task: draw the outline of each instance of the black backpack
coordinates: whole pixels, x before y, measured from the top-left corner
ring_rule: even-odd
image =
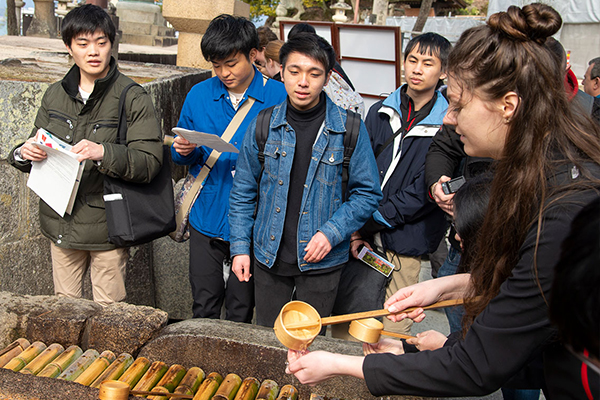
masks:
[[[357,113],[347,110],[346,131],[344,138],[344,153],[342,179],[342,194],[345,200],[348,180],[348,171],[350,160],[354,150],[359,135],[361,118]],[[269,131],[269,126],[273,110],[275,106],[261,110],[257,116],[256,129],[255,135],[258,148],[258,158],[261,165],[261,171],[259,175],[259,180],[263,173],[264,169],[264,152],[265,144],[267,140]]]

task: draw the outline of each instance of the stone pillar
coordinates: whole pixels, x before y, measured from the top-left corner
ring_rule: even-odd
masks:
[[[15,0],[15,9],[17,24],[18,35],[21,35],[22,19],[21,9],[24,5],[25,7],[25,2],[20,0]],[[23,34],[24,36],[24,31]]]
[[[230,14],[249,18],[250,9],[250,5],[239,0],[215,0],[211,1],[201,0],[189,0],[184,2],[177,0],[163,0],[163,15],[166,20],[170,22],[179,33],[177,61],[177,65],[187,67],[211,69],[212,65],[202,57],[201,48],[201,39],[212,19],[221,14]]]
[[[54,14],[54,0],[34,0],[34,17],[26,33],[26,36],[53,38],[57,38],[57,31],[56,18]]]

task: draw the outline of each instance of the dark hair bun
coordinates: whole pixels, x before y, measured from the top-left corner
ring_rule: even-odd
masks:
[[[487,23],[490,28],[495,31],[501,32],[513,40],[523,41],[532,40],[542,45],[547,37],[551,36],[559,30],[562,24],[562,19],[558,13],[551,7],[547,5],[539,3],[535,3],[524,6],[522,9],[516,6],[510,6],[506,12],[499,12],[491,15]]]

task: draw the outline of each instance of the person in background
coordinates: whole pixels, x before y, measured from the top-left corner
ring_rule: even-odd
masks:
[[[274,107],[270,115],[268,135],[264,145],[264,162],[259,161],[256,130],[262,127],[255,121],[251,124],[244,139],[230,200],[231,252],[233,259],[232,270],[241,282],[248,282],[251,275],[251,254],[255,259],[254,277],[257,325],[272,327],[282,307],[293,298],[311,304],[322,317],[330,315],[335,299],[343,266],[348,261],[350,237],[374,212],[381,197],[375,162],[363,122],[359,120],[359,130],[354,148],[347,167],[348,177],[345,191],[343,182],[346,124],[349,112],[335,105],[323,91],[334,63],[335,52],[326,40],[314,34],[302,33],[292,37],[281,47],[282,79],[288,94],[287,100]]]
[[[592,113],[593,118],[600,123],[600,57],[597,57],[589,61],[589,64],[584,76],[582,83],[585,93],[589,94],[589,95],[594,97],[594,101]]]
[[[475,245],[474,257],[467,267],[471,272],[425,281],[399,291],[384,304],[394,320],[409,318],[419,322],[425,317],[421,308],[407,314],[402,311],[409,307],[428,305],[440,300],[466,298],[466,319],[468,330],[463,341],[436,350],[400,355],[391,354],[377,345],[366,345],[377,353],[361,357],[317,351],[304,354],[289,350],[287,371],[306,384],[315,384],[337,375],[349,375],[364,378],[371,393],[376,396],[397,394],[434,397],[479,396],[490,393],[503,386],[544,389],[546,398],[553,399],[549,391],[553,373],[561,369],[563,360],[558,356],[557,330],[551,325],[548,314],[548,303],[562,244],[569,233],[566,228],[584,207],[600,198],[600,128],[584,115],[573,112],[563,87],[556,84],[565,74],[544,44],[546,38],[556,33],[563,24],[560,15],[550,6],[534,3],[522,7],[510,6],[507,11],[493,14],[484,25],[468,29],[461,36],[448,59],[448,84],[449,108],[443,123],[455,126],[467,154],[497,160],[488,209]],[[566,388],[581,384],[580,369],[568,369],[563,376]],[[597,393],[600,388],[594,387],[591,393]]]
[[[585,73],[582,83],[585,93],[597,98],[600,98],[600,57],[596,57],[590,61]]]
[[[281,65],[279,59],[279,52],[284,42],[279,40],[273,40],[267,44],[264,53],[265,58],[266,62],[265,67],[265,75],[266,75],[275,80],[281,81]]]
[[[263,109],[283,101],[286,95],[284,87],[280,82],[264,79],[253,64],[259,47],[259,39],[254,25],[248,19],[223,14],[211,21],[201,41],[202,54],[212,65],[215,76],[196,85],[189,92],[182,107],[178,127],[213,134],[222,135],[240,107],[252,97],[254,103],[229,142],[239,149],[246,130],[253,118]],[[222,306],[225,302],[225,319],[238,322],[251,322],[253,314],[253,283],[238,281],[233,274],[229,274],[229,240],[228,199],[236,169],[237,153],[227,152],[221,154],[211,170],[189,214],[190,246],[189,276],[193,295],[193,317],[198,318],[220,318]],[[182,137],[175,137],[171,156],[176,164],[189,166],[190,173],[196,177],[213,150],[203,146],[198,147]]]
[[[302,22],[292,26],[292,27],[288,33],[287,38],[288,40],[294,36],[299,33],[309,33],[316,34],[315,28],[311,25],[307,23]],[[338,74],[345,81],[352,91],[356,91],[350,79],[340,65],[336,59],[333,66],[332,71]]]
[[[561,67],[565,71],[564,86],[571,104],[574,108],[576,112],[580,112],[587,115],[591,115],[600,126],[600,118],[594,116],[594,97],[579,89],[579,85],[578,80],[567,61],[567,57],[566,52],[561,43],[552,37],[549,37],[544,44],[555,56]]]
[[[39,215],[42,234],[50,239],[55,295],[78,298],[82,296],[83,275],[89,267],[91,276],[93,300],[103,306],[126,299],[125,279],[129,248],[117,248],[108,241],[108,232],[103,198],[104,178],[106,174],[139,183],[149,183],[158,173],[162,164],[162,134],[150,96],[139,86],[133,86],[126,95],[127,122],[127,144],[116,144],[119,100],[123,91],[133,80],[120,73],[112,53],[116,30],[109,15],[100,7],[89,4],[72,9],[65,17],[61,27],[62,39],[75,64],[60,82],[52,84],[45,93],[30,138],[10,152],[9,163],[24,172],[30,172],[33,163],[41,162],[47,157],[46,152],[31,144],[38,129],[43,128],[59,139],[73,146],[72,150],[85,165],[72,212],[61,217],[41,199]]]
[[[270,28],[266,26],[258,27],[257,31],[259,39],[259,46],[254,64],[259,70],[263,74],[269,76],[266,69],[265,49],[269,42],[273,41],[278,39],[274,32]]]
[[[447,227],[443,212],[428,199],[425,177],[425,159],[433,137],[442,127],[442,120],[448,106],[447,99],[436,89],[440,79],[446,78],[446,63],[451,46],[447,39],[435,33],[425,33],[414,38],[408,43],[404,56],[404,70],[407,82],[385,99],[372,106],[365,121],[378,167],[380,185],[384,196],[376,213],[362,228],[353,234],[351,249],[355,258],[360,245],[381,251],[395,267],[386,291],[386,299],[400,289],[418,282],[421,265],[421,256],[437,249]],[[342,301],[348,302],[347,298],[356,299],[361,306],[367,306],[361,299],[380,286],[379,276],[375,275],[370,279],[362,278],[359,286],[340,294]],[[398,324],[384,319],[384,330],[406,334],[410,334],[411,324],[408,320]],[[370,273],[368,266],[360,266]],[[345,309],[340,314],[353,311]]]

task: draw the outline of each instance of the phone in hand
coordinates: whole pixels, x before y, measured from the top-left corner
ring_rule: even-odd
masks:
[[[466,181],[463,175],[458,177],[450,180],[451,181],[444,182],[441,184],[443,192],[447,195],[455,193]]]
[[[370,250],[365,246],[363,246],[360,251],[358,255],[358,259],[362,261],[382,274],[387,277],[391,274],[394,269],[394,265],[384,258],[376,253]]]

